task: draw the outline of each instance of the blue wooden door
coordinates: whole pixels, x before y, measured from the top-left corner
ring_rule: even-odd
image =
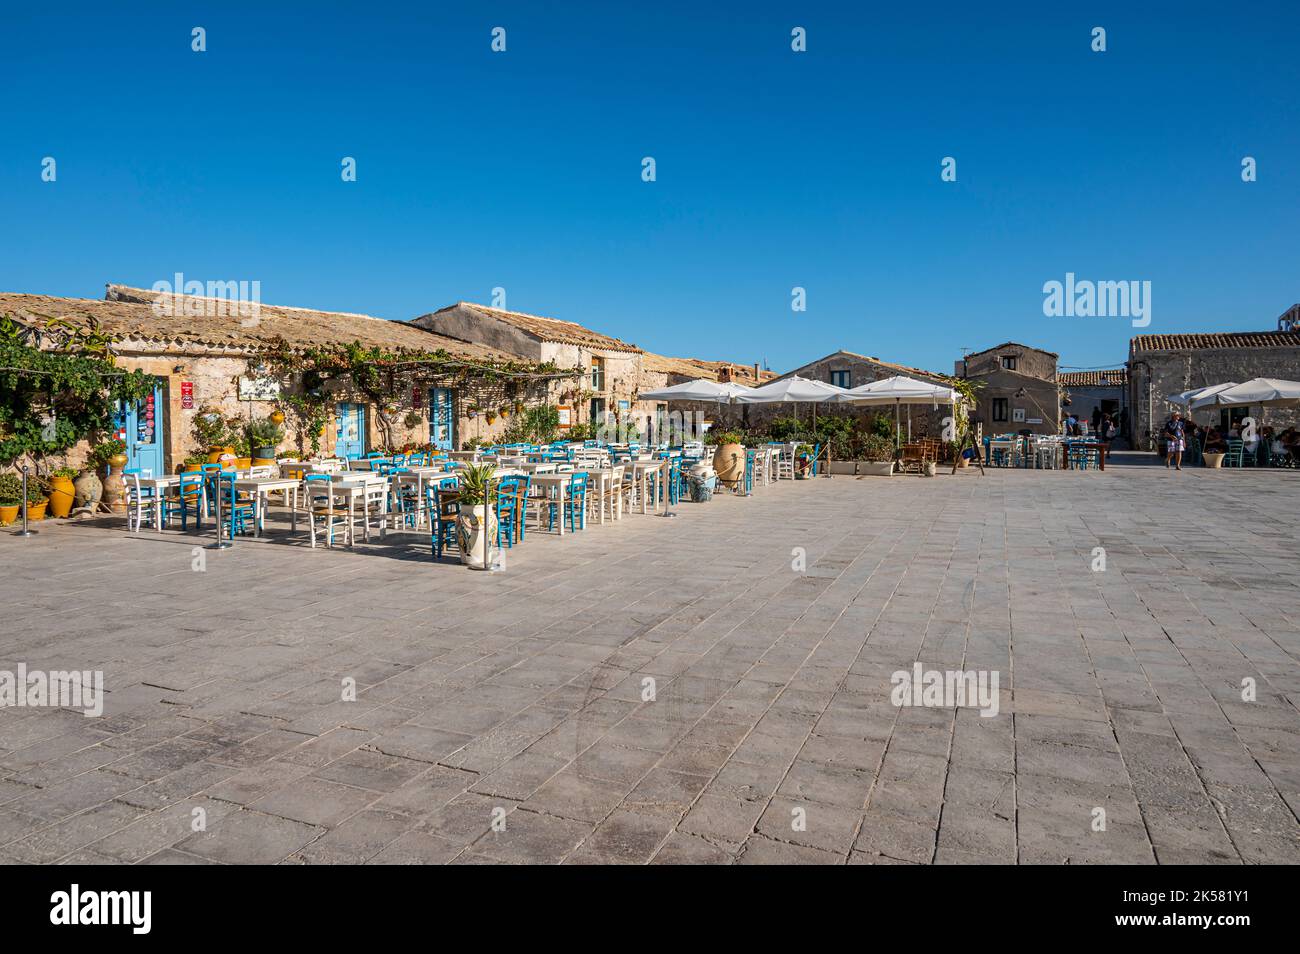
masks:
[[[335,455],[351,458],[359,458],[365,455],[365,408],[362,404],[338,403],[336,407],[336,432]]]
[[[119,408],[117,419],[118,436],[125,442],[129,468],[139,468],[153,476],[162,476],[164,472],[164,451],[163,447],[164,409],[161,386],[155,386],[153,392],[138,402]]]
[[[430,394],[430,411],[429,415],[430,429],[430,442],[434,448],[444,450],[454,450],[454,422],[452,392],[449,388],[432,388]]]

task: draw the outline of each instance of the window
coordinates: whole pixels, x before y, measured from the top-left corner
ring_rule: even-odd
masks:
[[[592,398],[590,402],[590,422],[597,425],[604,425],[607,423],[606,418],[606,403],[604,398]]]
[[[851,387],[851,372],[848,370],[833,370],[830,374],[830,383],[835,386],[845,388]]]
[[[593,356],[591,370],[591,389],[595,391],[603,391],[605,388],[605,363],[604,358]]]
[[[1013,371],[1017,370],[1017,362],[1018,356],[1014,355],[1003,355],[1001,358],[1002,368],[1005,370],[1009,370]]]
[[[1007,421],[1008,399],[1004,398],[994,398],[992,401],[992,420],[996,422],[1003,422]]]

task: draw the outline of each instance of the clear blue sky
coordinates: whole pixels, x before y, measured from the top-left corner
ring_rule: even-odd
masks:
[[[1300,297],[1300,56],[1300,4],[1293,2],[916,4],[742,3],[171,3],[7,5],[0,41],[0,289],[99,298],[108,280],[148,286],[179,271],[199,280],[261,280],[263,301],[409,318],[461,299],[484,301],[500,285],[513,309],[574,320],[660,352],[794,367],[839,347],[938,370],[950,369],[962,346],[978,350],[1011,338],[1060,352],[1064,367],[1122,363],[1133,330],[1124,318],[1044,318],[1042,284],[1073,270],[1080,278],[1152,281],[1152,333],[1264,329]],[[808,53],[790,52],[791,27],[807,28]],[[356,157],[358,182],[340,181],[341,157]],[[807,288],[808,312],[791,312],[790,289]],[[507,52],[490,52],[492,27],[507,28]],[[641,157],[656,157],[658,181],[641,182]],[[1090,51],[1092,27],[1106,27],[1108,52]],[[958,181],[940,182],[942,157],[956,157]],[[1240,161],[1255,156],[1259,181],[1242,183]],[[193,26],[207,29],[207,53],[190,51]],[[41,182],[42,157],[56,157],[58,181]]]

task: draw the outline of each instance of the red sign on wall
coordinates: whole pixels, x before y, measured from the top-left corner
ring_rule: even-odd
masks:
[[[423,394],[422,389],[418,384],[413,389],[412,394],[411,407],[418,410],[422,408],[422,398]]]
[[[183,409],[192,409],[194,406],[193,391],[193,382],[184,380],[181,384],[181,397]]]

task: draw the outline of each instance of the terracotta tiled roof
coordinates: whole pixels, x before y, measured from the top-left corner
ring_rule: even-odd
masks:
[[[809,367],[831,359],[840,354],[874,363],[901,375],[925,379],[935,383],[944,383],[950,376],[881,359],[877,357],[849,351],[842,349],[807,363],[801,367],[778,376],[783,378],[792,375],[799,374]]]
[[[459,302],[433,313],[435,317],[442,312],[457,308],[465,308],[511,325],[544,341],[578,346],[591,349],[630,352],[641,352],[637,346],[597,332],[572,322],[557,319],[498,309],[469,302]]]
[[[227,301],[191,296],[160,296],[175,308],[171,316],[153,308],[161,293],[119,285],[109,285],[107,300],[82,299],[0,292],[0,314],[9,314],[23,323],[39,327],[49,318],[61,317],[83,327],[93,318],[104,332],[120,340],[121,349],[164,352],[187,347],[222,353],[253,353],[280,337],[292,348],[354,343],[396,351],[434,351],[440,348],[457,357],[487,361],[518,361],[517,357],[498,350],[433,334],[400,322],[363,315],[261,304],[255,318],[249,314],[240,315]],[[187,314],[187,305],[205,313]]]
[[[1109,386],[1123,387],[1127,380],[1127,373],[1125,369],[1106,371],[1094,371],[1062,372],[1058,374],[1058,384],[1068,387]]]
[[[1261,348],[1281,347],[1300,348],[1300,332],[1263,331],[1256,332],[1201,333],[1162,335],[1138,335],[1131,338],[1131,352],[1151,351],[1174,351],[1204,349]]]

